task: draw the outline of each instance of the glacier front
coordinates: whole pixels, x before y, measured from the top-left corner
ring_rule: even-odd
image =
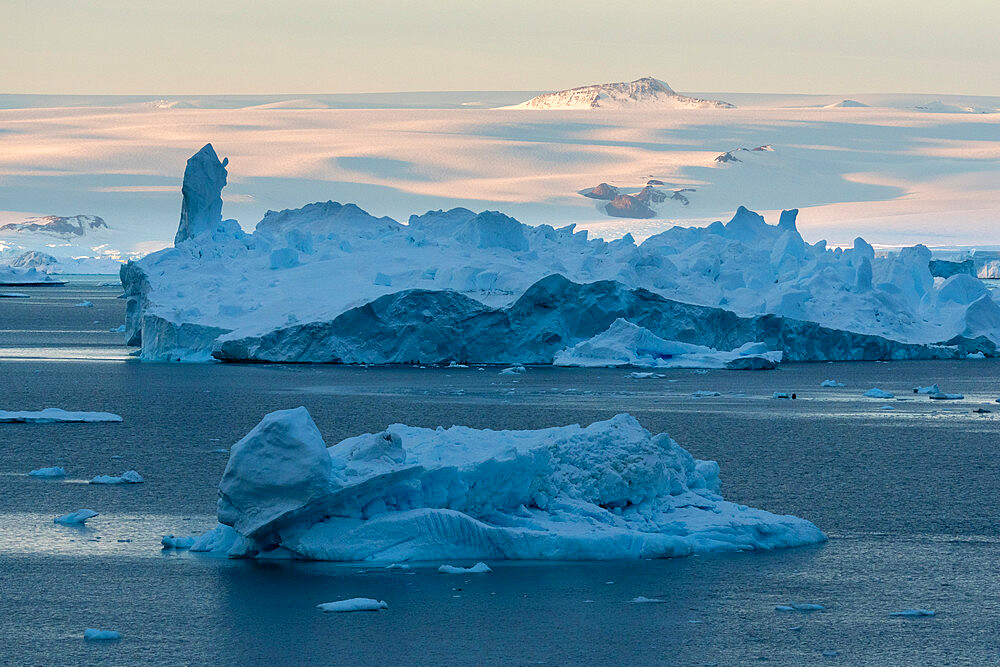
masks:
[[[411,216],[407,224],[372,216],[354,205],[328,202],[267,214],[251,234],[220,214],[227,166],[208,145],[191,158],[185,172],[183,214],[175,246],[123,266],[121,276],[127,299],[126,336],[130,345],[141,345],[143,360],[375,363],[552,363],[556,355],[603,332],[621,318],[665,340],[730,351],[755,342],[791,361],[962,358],[974,352],[994,357],[1000,336],[1000,309],[981,281],[965,273],[937,280],[929,270],[930,252],[920,245],[883,258],[860,237],[849,250],[805,243],[795,226],[796,210],[784,211],[777,226],[741,207],[731,221],[700,228],[676,227],[638,243],[629,235],[607,243],[573,227],[529,226],[498,212],[456,209]]]
[[[652,435],[626,413],[585,427],[574,425],[530,431],[490,431],[457,426],[433,429],[394,424],[382,432],[348,438],[328,448],[307,410],[303,407],[270,413],[233,448],[219,487],[218,527],[199,537],[190,549],[243,558],[288,558],[337,561],[418,561],[456,559],[522,559],[577,560],[660,558],[717,552],[767,550],[819,543],[827,539],[815,525],[798,517],[782,516],[726,501],[719,495],[719,467],[715,462],[697,460],[665,434]]]

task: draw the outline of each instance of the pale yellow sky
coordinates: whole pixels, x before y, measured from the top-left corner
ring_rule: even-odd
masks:
[[[657,76],[679,90],[702,91],[827,93],[900,92],[1000,95],[1000,4],[993,0],[957,0],[947,3],[893,0],[636,0],[621,2],[581,0],[404,0],[349,2],[325,0],[0,0],[0,93],[151,94],[320,93],[434,90],[551,90],[589,83]]]

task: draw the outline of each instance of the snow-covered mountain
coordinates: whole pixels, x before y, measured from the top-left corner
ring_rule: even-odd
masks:
[[[100,229],[108,229],[108,225],[101,217],[92,215],[78,215],[65,217],[50,215],[51,216],[35,217],[29,218],[21,222],[14,222],[0,225],[0,235],[7,236],[11,234],[38,233],[54,236],[58,238],[69,240],[86,235]]]
[[[0,266],[34,268],[47,273],[116,273],[122,261],[132,257],[135,253],[123,253],[115,242],[115,235],[103,218],[95,215],[83,215],[63,216],[50,215],[26,218],[22,220],[0,224]]]
[[[664,82],[652,77],[644,77],[634,81],[600,84],[569,89],[537,96],[521,104],[508,108],[549,110],[560,109],[619,109],[642,108],[646,109],[713,108],[735,108],[734,105],[722,101],[702,99],[679,95]]]

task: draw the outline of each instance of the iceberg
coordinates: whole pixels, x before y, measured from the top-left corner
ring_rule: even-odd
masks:
[[[447,364],[451,362],[501,364],[552,364],[556,354],[608,330],[620,317],[664,340],[728,351],[755,342],[791,361],[966,358],[970,353],[996,357],[1000,333],[1000,307],[979,279],[962,273],[936,282],[929,269],[930,250],[920,245],[881,257],[860,237],[848,250],[804,242],[795,225],[797,210],[784,211],[776,225],[741,206],[730,221],[699,228],[676,227],[637,243],[630,235],[608,243],[573,227],[530,226],[496,211],[475,212],[462,208],[410,216],[407,224],[371,215],[353,204],[318,202],[294,210],[268,211],[251,234],[222,216],[222,193],[228,171],[209,143],[190,160],[185,171],[182,210],[175,246],[123,265],[120,275],[126,298],[125,342],[140,346],[145,361]]]
[[[161,542],[161,546],[165,549],[172,549],[181,550],[190,549],[194,544],[197,538],[196,536],[191,536],[177,537],[173,535],[167,535],[162,537]]]
[[[772,369],[781,361],[782,351],[768,351],[764,345],[757,343],[748,343],[732,351],[720,351],[704,346],[662,339],[646,329],[619,318],[604,332],[557,353],[552,364],[559,366],[607,367],[622,366],[657,368],[728,368],[745,369],[739,366],[740,361],[758,360],[758,368]]]
[[[238,558],[293,558],[310,560],[407,562],[412,561],[527,559],[570,560],[660,558],[719,552],[767,550],[819,543],[827,539],[813,523],[791,516],[780,516],[722,499],[716,462],[697,460],[665,434],[652,435],[627,414],[584,427],[576,425],[529,431],[478,430],[460,426],[431,429],[394,424],[382,432],[350,437],[328,448],[306,408],[270,412],[234,447],[219,486],[218,527],[199,537],[190,549]]]
[[[440,566],[438,569],[439,572],[447,574],[476,574],[492,572],[491,568],[483,562],[479,562],[472,566],[467,568],[445,564]]]
[[[46,408],[40,411],[6,411],[0,410],[0,423],[45,423],[68,422],[98,423],[103,422],[122,422],[122,417],[115,414],[103,412],[74,412],[56,408]]]
[[[368,598],[354,598],[350,599],[320,604],[316,607],[325,612],[337,612],[378,611],[389,607],[386,602]]]
[[[89,481],[90,484],[116,485],[123,484],[136,484],[145,482],[142,477],[136,470],[130,470],[118,476],[102,475],[96,476]]]
[[[98,512],[88,509],[77,509],[79,510],[57,517],[52,521],[59,524],[81,526],[89,519],[98,516]]]
[[[888,399],[894,398],[893,394],[879,388],[872,388],[865,392],[864,396],[869,398]]]
[[[821,382],[820,386],[824,388],[841,388],[846,386],[845,384],[831,379],[828,379]]]
[[[56,466],[52,467],[41,468],[33,470],[28,473],[29,476],[43,478],[58,478],[67,476],[64,468]]]
[[[91,641],[116,641],[121,640],[122,637],[120,633],[116,631],[87,628],[84,633],[84,639]]]

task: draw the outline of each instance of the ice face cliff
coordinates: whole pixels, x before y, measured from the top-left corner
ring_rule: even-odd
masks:
[[[795,227],[796,211],[784,211],[776,226],[742,207],[730,221],[701,228],[676,227],[637,244],[630,236],[607,243],[569,227],[529,226],[500,213],[456,209],[411,216],[407,224],[372,216],[353,204],[317,203],[295,210],[269,212],[250,235],[234,221],[222,221],[220,192],[227,172],[209,145],[190,160],[185,175],[183,212],[176,246],[124,266],[121,274],[127,297],[127,340],[142,345],[142,359],[372,363],[431,363],[453,361],[496,363],[551,363],[559,352],[604,332],[620,317],[662,339],[730,351],[754,342],[791,360],[948,358],[979,351],[992,355],[1000,338],[1000,309],[980,281],[966,274],[935,281],[928,268],[929,250],[917,245],[890,257],[878,257],[862,238],[847,251],[805,242]]]

